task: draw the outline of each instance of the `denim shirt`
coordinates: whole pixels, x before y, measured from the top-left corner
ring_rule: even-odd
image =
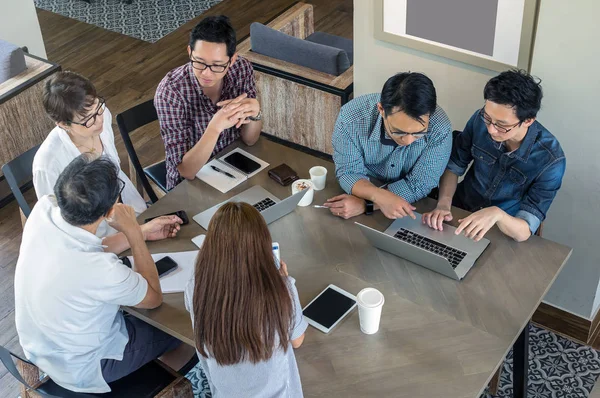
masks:
[[[536,121],[530,126],[526,135],[519,148],[512,152],[508,150],[504,144],[493,141],[488,132],[485,124],[477,111],[468,122],[464,130],[456,137],[447,169],[459,176],[463,176],[472,160],[473,164],[458,187],[455,197],[455,204],[469,211],[476,211],[486,207],[497,206],[512,216],[525,220],[529,225],[531,232],[535,233],[544,219],[557,192],[561,185],[566,166],[566,158],[558,141],[543,125]]]

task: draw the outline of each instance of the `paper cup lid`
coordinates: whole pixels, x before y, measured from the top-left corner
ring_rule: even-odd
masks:
[[[364,307],[370,307],[368,308],[377,307],[383,305],[384,301],[384,297],[382,293],[376,289],[372,288],[365,288],[359,292],[357,296],[357,300],[360,305]]]

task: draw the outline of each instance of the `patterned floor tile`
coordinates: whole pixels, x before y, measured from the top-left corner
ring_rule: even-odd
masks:
[[[93,0],[89,3],[82,0],[33,0],[36,7],[116,32],[153,43],[175,30],[185,23],[222,1],[223,0],[133,0],[131,5],[121,0]]]
[[[530,325],[529,370],[528,398],[587,398],[593,388],[600,373],[600,353],[592,348],[584,346],[557,335],[547,330]],[[480,398],[512,398],[513,394],[512,379],[512,350],[508,355],[501,374],[498,394],[494,397],[487,392]],[[191,380],[196,398],[210,398],[211,394],[206,378],[201,368],[197,365],[186,377]]]

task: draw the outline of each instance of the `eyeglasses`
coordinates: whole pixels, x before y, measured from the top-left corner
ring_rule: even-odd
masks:
[[[390,129],[385,122],[385,118],[384,121],[384,125],[388,134],[393,136],[395,137],[402,138],[408,136],[414,137],[417,139],[425,137],[427,134],[427,128],[424,130],[420,132],[412,133],[408,133],[400,131],[390,131]]]
[[[190,61],[191,63],[193,68],[202,71],[208,68],[214,73],[223,73],[227,68],[230,64],[231,60],[230,58],[225,65],[219,65],[217,64],[209,65],[200,61],[197,61],[191,58],[190,57]]]
[[[126,185],[124,181],[122,179],[118,178],[118,184],[120,185],[119,192],[119,193],[115,201],[122,203],[122,199],[121,196],[124,189]]]
[[[484,108],[482,108],[479,113],[483,121],[486,125],[487,126],[493,125],[499,133],[504,134],[506,134],[516,127],[521,125],[522,123],[523,122],[519,122],[511,126],[501,126],[496,123],[493,123],[492,119],[485,112]]]
[[[83,126],[87,128],[90,128],[95,124],[97,116],[101,115],[103,114],[106,107],[105,101],[103,97],[98,97],[99,103],[99,104],[96,110],[93,115],[88,118],[84,121],[83,122],[79,122],[69,121],[69,123]]]

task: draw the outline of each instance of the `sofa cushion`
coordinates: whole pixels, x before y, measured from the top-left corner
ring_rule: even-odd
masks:
[[[0,40],[0,84],[24,71],[26,67],[24,52],[21,48],[6,41]]]
[[[348,57],[351,66],[353,63],[353,40],[323,32],[315,32],[309,36],[304,40],[324,45],[341,49],[345,51]]]
[[[346,53],[343,49],[333,47],[300,39],[283,33],[259,23],[253,23],[250,30],[251,44],[252,51],[261,54],[284,61],[289,62],[306,67],[337,76],[342,73],[350,67],[350,62]]]

